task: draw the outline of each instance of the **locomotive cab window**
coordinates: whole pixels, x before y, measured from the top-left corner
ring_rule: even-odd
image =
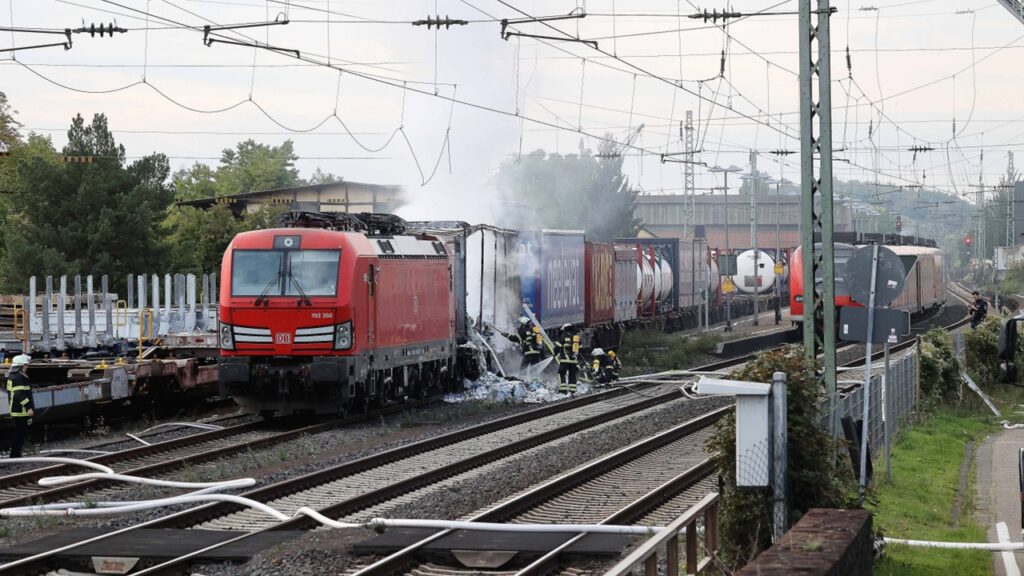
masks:
[[[279,284],[282,255],[281,251],[261,250],[234,250],[232,260],[232,268],[231,287],[232,296],[241,297],[250,296],[255,297],[260,295],[267,288],[266,294],[280,294]]]
[[[337,291],[339,262],[340,252],[333,250],[300,250],[288,252],[288,264],[291,273],[287,285],[286,296],[299,296],[303,294],[310,296],[335,296]]]
[[[337,294],[340,254],[339,250],[234,250],[232,259],[231,292],[233,297],[272,297],[333,296]]]

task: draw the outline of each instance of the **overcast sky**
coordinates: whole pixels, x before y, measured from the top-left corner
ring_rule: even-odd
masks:
[[[414,216],[487,219],[488,181],[502,161],[539,148],[567,153],[599,145],[590,135],[610,133],[619,141],[643,124],[625,163],[630,179],[648,192],[680,193],[683,165],[659,161],[660,152],[681,152],[680,123],[692,109],[701,161],[749,170],[749,149],[759,149],[758,168],[798,180],[798,155],[790,155],[781,167],[771,150],[798,150],[797,22],[795,1],[733,1],[732,11],[772,13],[731,22],[726,29],[686,17],[699,9],[722,9],[726,3],[666,0],[597,1],[525,0],[116,0],[0,0],[0,21],[21,28],[60,29],[113,21],[130,31],[112,38],[75,34],[73,49],[49,48],[0,54],[0,82],[25,129],[50,134],[59,148],[72,115],[103,112],[131,158],[157,151],[170,155],[175,170],[199,162],[216,163],[222,149],[248,137],[270,144],[294,139],[303,177],[318,166],[349,180],[406,185],[419,197]],[[988,184],[1006,169],[1007,152],[1024,148],[1024,84],[1019,67],[1024,27],[994,0],[838,0],[832,21],[834,134],[839,178],[909,184],[923,183],[964,194],[983,172]],[[597,42],[599,51],[580,43],[500,36],[499,18],[547,17],[585,8],[586,18],[549,22],[561,31]],[[341,68],[342,72],[286,54],[221,43],[205,46],[200,26],[264,22],[287,17],[289,24],[220,32],[220,38],[265,42]],[[469,20],[469,24],[438,31],[409,24],[430,14]],[[0,48],[58,41],[60,36],[1,33]],[[509,30],[560,37],[560,32],[536,23],[510,25]],[[720,185],[720,179],[697,167],[697,188]],[[935,148],[914,155],[913,145]],[[726,51],[724,75],[720,75],[721,51]],[[852,78],[846,69],[849,46]]]

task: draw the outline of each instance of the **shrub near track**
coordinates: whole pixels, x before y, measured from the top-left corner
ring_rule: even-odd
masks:
[[[857,489],[843,443],[834,441],[821,424],[821,413],[818,405],[821,395],[820,384],[810,375],[802,347],[791,346],[763,353],[732,375],[732,379],[759,382],[771,382],[774,371],[787,373],[787,417],[790,527],[810,508],[841,508],[856,507]],[[735,474],[736,442],[735,414],[731,413],[720,421],[707,447],[714,452],[723,486],[720,503],[720,535],[722,560],[732,567],[740,567],[770,545],[772,495],[768,489],[737,487]]]
[[[623,375],[628,376],[671,370],[690,368],[704,356],[714,350],[718,338],[712,335],[688,336],[684,337],[678,334],[670,334],[651,329],[626,331],[619,353],[623,366]]]
[[[934,328],[921,337],[920,376],[920,388],[923,399],[930,404],[958,399],[960,395],[961,384],[960,377],[961,366],[954,352],[952,339],[949,333],[941,328]]]

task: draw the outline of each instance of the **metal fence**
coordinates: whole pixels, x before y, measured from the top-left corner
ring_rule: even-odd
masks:
[[[868,431],[869,435],[869,443],[873,450],[882,446],[886,436],[884,426],[888,426],[888,435],[890,439],[898,432],[901,422],[917,409],[917,365],[918,353],[916,349],[903,356],[891,359],[884,394],[883,391],[881,370],[876,370],[871,379]],[[865,394],[863,384],[848,392],[839,396],[836,403],[836,418],[832,419],[828,409],[827,399],[822,405],[823,424],[827,426],[829,422],[841,422],[841,418],[848,417],[855,421],[862,420]]]
[[[961,366],[966,366],[966,332],[957,332],[952,334],[951,334],[953,343],[954,353]]]

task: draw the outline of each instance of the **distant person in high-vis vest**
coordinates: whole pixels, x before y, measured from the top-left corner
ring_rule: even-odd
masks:
[[[26,373],[26,366],[31,362],[31,357],[26,354],[20,354],[12,360],[11,368],[7,376],[6,387],[9,400],[10,414],[14,422],[14,433],[11,446],[10,457],[19,459],[22,455],[22,448],[34,415],[34,406],[31,385]]]

